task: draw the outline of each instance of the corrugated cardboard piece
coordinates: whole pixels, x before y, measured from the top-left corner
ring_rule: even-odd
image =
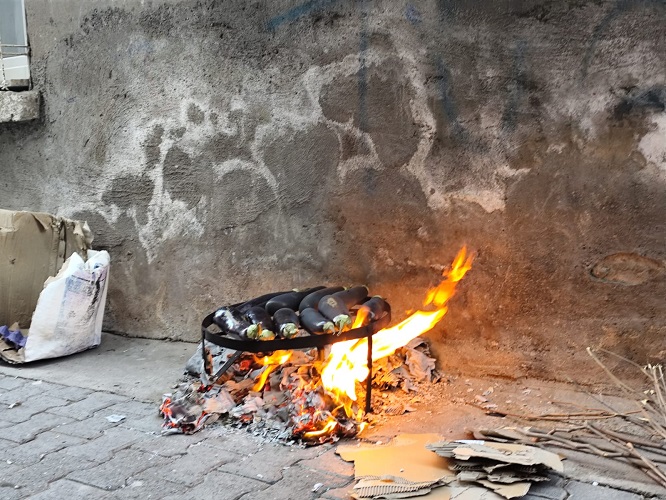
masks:
[[[83,259],[87,258],[87,252],[92,242],[92,235],[87,224],[44,213],[0,210],[0,325],[13,325],[16,321],[23,330],[29,328],[32,315],[46,279],[56,275],[66,259],[77,252]]]

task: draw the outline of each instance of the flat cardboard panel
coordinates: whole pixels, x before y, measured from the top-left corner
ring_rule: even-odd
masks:
[[[65,259],[77,251],[84,259],[92,239],[90,233],[85,224],[44,213],[7,211],[0,209],[0,325],[10,325],[17,321],[22,330],[29,328],[32,315],[45,281],[49,276],[55,276]]]

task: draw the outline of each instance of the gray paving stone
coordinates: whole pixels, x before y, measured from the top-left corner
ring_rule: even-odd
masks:
[[[47,489],[49,483],[62,478],[73,471],[86,469],[98,464],[75,456],[69,455],[66,449],[47,455],[40,461],[34,464],[18,469],[14,469],[8,476],[13,482],[21,487],[20,491],[25,495],[32,494]],[[4,467],[3,468],[3,474],[5,474]]]
[[[40,433],[51,429],[56,426],[68,423],[74,420],[70,418],[51,414],[45,412],[37,414],[25,421],[8,427],[0,428],[0,439],[10,440],[19,443],[24,443],[33,439]],[[0,412],[0,419],[4,418]]]
[[[531,500],[537,499],[542,500],[546,499],[551,500],[565,500],[568,496],[568,494],[564,487],[565,486],[565,482],[563,478],[556,476],[551,476],[551,480],[547,482],[536,483],[531,486],[528,495],[524,498],[528,500],[533,499]]]
[[[335,450],[332,449],[313,459],[300,461],[297,465],[306,468],[331,473],[347,477],[353,476],[354,472],[354,467],[352,463],[344,461],[341,457],[335,454]]]
[[[124,397],[112,394],[97,392],[99,393],[92,393],[82,400],[69,404],[68,406],[50,409],[50,412],[59,415],[70,417],[78,420],[82,420],[91,416],[96,412],[102,409],[110,406],[116,403],[127,400]]]
[[[162,427],[163,419],[156,414],[145,416],[138,416],[131,414],[125,414],[126,418],[118,424],[122,427],[138,430],[144,432],[148,432],[156,434],[161,433]],[[103,415],[103,412],[99,413]]]
[[[162,480],[141,480],[130,478],[128,481],[128,486],[111,492],[109,498],[120,500],[136,500],[155,499],[164,500],[168,499],[179,500],[193,498],[190,494],[190,488],[186,486]],[[221,500],[223,498],[218,494],[217,498]]]
[[[254,454],[243,456],[239,459],[222,465],[218,470],[270,483],[274,483],[282,478],[284,470],[299,461],[303,459],[303,455],[310,457],[310,454],[300,453],[307,450],[274,444],[268,444]]]
[[[9,460],[17,464],[29,465],[40,461],[43,456],[69,446],[81,444],[86,441],[81,438],[71,436],[51,431],[47,431],[37,435],[35,439],[20,445],[11,447],[3,450],[0,453],[1,460]]]
[[[216,448],[206,447],[199,444],[191,446],[187,450],[187,454],[174,459],[167,467],[155,467],[147,470],[135,477],[134,479],[152,481],[169,481],[189,486],[193,486],[203,481],[204,476],[212,470],[219,470],[220,465],[239,459],[238,455]]]
[[[35,381],[24,379],[20,379],[22,384],[9,391],[2,391],[0,394],[0,403],[5,403],[8,405],[17,402],[22,402],[32,396],[47,393],[51,386],[52,385],[44,382]]]
[[[105,490],[114,490],[126,486],[127,480],[131,477],[146,469],[157,466],[162,466],[168,463],[170,459],[136,450],[127,449],[116,452],[112,459],[104,463],[88,469],[75,471],[69,474],[66,478],[75,480]]]
[[[53,397],[47,394],[38,394],[25,399],[21,404],[14,407],[2,410],[1,419],[15,423],[19,423],[24,421],[36,414],[52,408],[64,406],[71,403],[64,399]]]
[[[266,444],[244,431],[233,431],[221,434],[213,433],[203,441],[203,445],[230,451],[245,456],[256,453]]]
[[[76,499],[101,499],[108,498],[108,493],[97,488],[66,479],[62,479],[54,482],[49,485],[48,489],[38,494],[29,497],[34,500],[53,500]]]
[[[5,392],[19,387],[25,383],[24,379],[17,378],[4,375],[0,375],[0,392]]]
[[[21,498],[23,496],[20,490],[15,488],[11,486],[4,486],[0,479],[0,497],[4,500],[13,500]]]
[[[115,427],[104,431],[101,436],[80,445],[68,448],[68,453],[93,461],[100,462],[104,462],[111,459],[115,452],[141,440],[148,439],[149,435],[133,430]]]
[[[599,499],[608,500],[643,500],[642,496],[632,493],[602,486],[595,486],[591,484],[575,481],[571,481],[564,486],[569,495],[569,500],[595,500]]]
[[[175,435],[158,435],[152,438],[133,444],[132,448],[167,457],[185,455],[189,447],[206,439],[205,435],[198,433],[193,435],[185,435],[181,434]]]
[[[351,498],[351,494],[353,491],[353,480],[350,480],[349,484],[340,488],[335,488],[329,489],[324,492],[321,497],[322,498],[333,500],[347,500]]]
[[[269,487],[267,484],[262,482],[246,478],[241,480],[235,475],[218,471],[212,471],[206,475],[203,482],[189,491],[188,496],[202,500],[218,500],[222,498],[230,500],[236,499],[247,493],[251,492],[255,494]]]
[[[290,500],[297,499],[301,500],[314,499],[319,497],[330,490],[340,488],[348,483],[348,478],[343,478],[339,476],[302,468],[298,466],[294,466],[284,471],[284,476],[282,480],[259,492],[251,492],[241,497],[242,500]],[[313,491],[314,486],[319,483],[323,484],[317,491]]]
[[[52,396],[67,400],[73,402],[79,401],[84,399],[94,391],[77,387],[73,387],[61,385],[56,385],[48,390],[48,394]]]
[[[105,430],[118,426],[118,423],[109,422],[107,419],[100,416],[94,416],[84,420],[76,420],[66,424],[54,428],[55,431],[70,435],[89,439],[93,439],[102,435]]]
[[[150,403],[139,401],[131,400],[114,404],[104,409],[104,411],[116,414],[126,415],[129,414],[137,416],[158,416],[158,411],[159,405],[155,403]]]

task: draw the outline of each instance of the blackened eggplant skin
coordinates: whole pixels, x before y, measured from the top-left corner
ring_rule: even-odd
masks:
[[[247,333],[248,337],[253,338],[257,338],[260,332],[266,330],[273,331],[273,320],[266,310],[260,306],[254,306],[245,313],[245,317],[253,324],[248,328]]]
[[[283,291],[281,292],[274,292],[263,295],[252,299],[247,301],[239,306],[238,310],[241,314],[245,314],[249,309],[256,306],[265,307],[266,303],[271,299],[278,296],[290,292],[288,291]]]
[[[297,309],[301,312],[307,308],[318,309],[318,305],[322,297],[338,292],[343,291],[345,288],[337,286],[339,287],[333,287],[323,288],[319,290],[313,292],[306,296],[300,303]]]
[[[321,335],[319,334],[334,333],[335,331],[334,324],[323,316],[316,310],[312,308],[307,308],[300,312],[300,321],[306,330],[312,334]]]
[[[319,286],[300,291],[296,290],[276,296],[267,302],[265,307],[269,314],[273,315],[278,309],[287,308],[297,311],[299,305],[304,298],[312,293],[324,288],[323,286]]]
[[[383,316],[385,312],[389,312],[390,308],[389,304],[380,296],[374,296],[369,300],[362,304],[358,311],[358,314],[363,314],[361,311],[366,311],[363,313],[369,316],[371,320],[379,318]]]
[[[247,338],[247,329],[252,325],[244,319],[239,311],[235,309],[225,307],[221,307],[213,314],[213,322],[225,333],[233,333],[239,335],[243,338]]]
[[[346,327],[351,326],[352,322],[349,313],[349,311],[342,300],[338,299],[332,295],[328,295],[321,298],[318,305],[318,311],[325,317],[333,321],[333,322],[338,328],[338,332],[342,332]]]
[[[335,298],[342,301],[348,309],[350,309],[355,306],[365,301],[368,297],[369,291],[367,287],[362,285],[360,286],[355,286],[345,290],[338,292],[332,294]]]
[[[297,334],[300,324],[299,318],[294,310],[287,308],[281,308],[274,313],[273,318],[278,335],[283,338],[291,338]]]

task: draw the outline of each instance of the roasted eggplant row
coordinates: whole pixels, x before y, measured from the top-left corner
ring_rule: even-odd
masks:
[[[358,314],[364,314],[372,320],[379,318],[385,314],[383,313],[390,311],[390,306],[382,297],[378,296],[374,296],[374,297],[362,304],[358,311]]]
[[[325,317],[332,321],[338,329],[338,334],[351,325],[352,321],[348,309],[342,300],[338,299],[332,295],[328,295],[321,298],[318,305],[319,312]]]
[[[299,330],[300,324],[299,318],[294,310],[287,308],[281,308],[274,313],[273,318],[275,325],[277,334],[282,338],[291,338],[297,335]]]
[[[319,286],[300,291],[295,290],[290,292],[284,293],[271,299],[267,302],[265,307],[268,313],[272,315],[278,310],[284,308],[288,308],[295,311],[298,310],[299,305],[303,299],[312,293],[324,288],[323,286]]]
[[[320,301],[322,297],[338,292],[345,290],[343,287],[328,287],[313,292],[304,297],[298,306],[298,310],[302,313],[303,310],[310,308],[317,310]]]
[[[332,296],[339,300],[341,300],[348,309],[350,309],[355,306],[365,301],[368,297],[369,289],[365,286],[355,286],[348,289],[343,290],[332,294]]]
[[[254,306],[245,313],[246,318],[253,324],[247,329],[247,334],[248,338],[255,339],[262,338],[266,339],[273,334],[273,320],[266,310],[260,306]]]
[[[247,301],[239,306],[238,310],[241,314],[245,314],[249,309],[256,306],[265,307],[266,303],[271,299],[278,296],[289,292],[285,291],[282,292],[276,292],[265,294]]]
[[[331,333],[335,333],[335,328],[334,324],[323,316],[316,310],[312,308],[307,308],[300,312],[300,321],[303,327],[310,333],[316,335]]]
[[[247,338],[247,331],[251,324],[243,318],[241,314],[238,310],[226,307],[221,307],[213,314],[213,322],[225,333],[238,335],[242,338]]]

